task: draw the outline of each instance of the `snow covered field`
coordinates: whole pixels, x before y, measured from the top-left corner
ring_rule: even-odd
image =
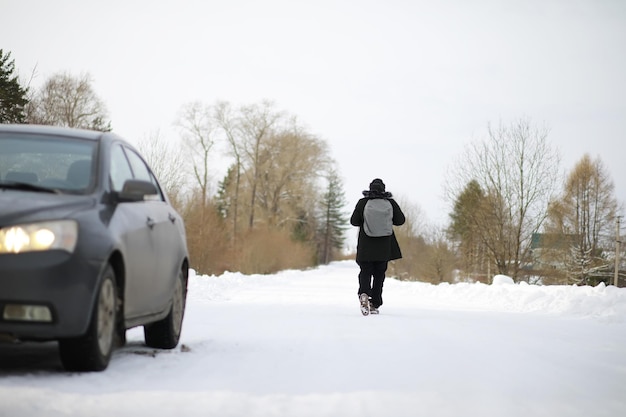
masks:
[[[128,331],[129,344],[116,352],[108,369],[101,373],[79,374],[62,372],[54,343],[13,345],[0,344],[0,416],[219,416],[361,417],[370,416],[486,417],[573,416],[626,416],[626,290],[609,287],[546,287],[506,284],[488,286],[482,284],[432,285],[387,279],[380,316],[361,316],[356,295],[358,266],[349,260],[308,271],[287,271],[271,276],[245,276],[231,272],[218,277],[191,276],[182,343],[173,351],[157,351],[144,347],[141,328]]]

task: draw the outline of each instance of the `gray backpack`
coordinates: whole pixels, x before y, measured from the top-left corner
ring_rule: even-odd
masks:
[[[387,199],[379,198],[374,199],[369,199],[364,208],[364,220],[363,229],[366,234],[371,237],[380,237],[393,235],[393,208],[391,203]]]

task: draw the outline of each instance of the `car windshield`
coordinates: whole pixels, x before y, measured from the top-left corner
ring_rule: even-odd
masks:
[[[81,194],[86,192],[95,184],[92,168],[97,142],[90,140],[52,136],[16,134],[0,134],[0,188],[11,188],[24,190]]]

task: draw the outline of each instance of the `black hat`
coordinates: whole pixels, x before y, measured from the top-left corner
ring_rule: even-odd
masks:
[[[381,179],[377,178],[370,183],[369,187],[370,191],[386,192],[385,191],[385,185]]]

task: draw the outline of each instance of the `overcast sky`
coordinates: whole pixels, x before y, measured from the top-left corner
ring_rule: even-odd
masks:
[[[618,200],[626,202],[626,1],[620,0],[476,0],[423,1],[419,0],[270,0],[152,0],[146,1],[0,0],[0,48],[11,52],[21,79],[27,81],[36,67],[35,87],[56,72],[91,73],[97,93],[106,103],[114,131],[134,142],[158,129],[169,133],[181,105],[196,100],[211,104],[220,99],[244,105],[268,99],[292,114],[328,144],[341,172],[350,209],[373,178],[381,177],[391,192],[422,208],[431,222],[443,223],[451,207],[442,199],[445,176],[469,142],[485,136],[487,124],[510,123],[523,117],[550,128],[549,142],[563,155],[562,170],[569,171],[585,152],[604,161],[614,181]]]

